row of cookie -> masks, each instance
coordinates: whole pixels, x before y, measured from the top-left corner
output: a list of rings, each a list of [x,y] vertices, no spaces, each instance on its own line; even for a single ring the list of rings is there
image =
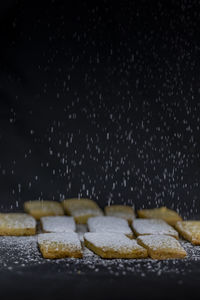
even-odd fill
[[[130,239],[134,238],[133,231],[139,244],[148,249],[148,255],[153,258],[165,259],[168,258],[181,258],[186,256],[186,253],[177,240],[178,238],[178,232],[171,226],[162,220],[156,219],[133,219],[132,225],[133,233],[127,221],[120,218],[108,216],[89,217],[87,224],[89,232],[94,234],[85,235],[93,239],[89,242],[85,237],[85,245],[94,252],[104,258],[114,258],[118,257],[122,258],[126,258],[130,257],[135,258],[135,250],[132,252],[122,251],[123,247],[120,251],[118,247],[122,247],[121,246],[116,237],[116,243],[112,242],[112,245],[108,249],[108,241],[105,239],[108,235],[112,241],[111,236],[115,239],[116,235],[120,236],[124,235]],[[61,232],[65,226],[59,226],[58,220],[64,218],[71,218],[69,217],[43,217],[41,220],[42,228],[44,232]],[[70,226],[71,230],[75,230],[75,223]],[[176,224],[180,225],[185,222],[180,221]],[[70,229],[66,224],[65,231]],[[145,253],[139,251],[139,252],[142,256]],[[134,243],[134,247],[136,247],[135,240]],[[93,242],[96,241],[96,244]]]
[[[137,240],[131,240],[128,238],[133,238],[133,234],[129,226],[127,221],[121,218],[110,216],[100,216],[96,217],[90,217],[87,222],[88,228],[90,232],[84,235],[84,245],[95,253],[103,258],[145,258],[148,256],[155,259],[182,258],[186,256],[186,253],[177,240],[178,234],[172,227],[162,220],[153,220],[135,219],[132,224],[133,232],[138,236]],[[75,231],[76,227],[73,217],[61,216],[41,217],[41,227],[44,232],[52,232],[38,235],[38,242],[40,250],[44,258],[82,257],[82,253],[81,244],[79,240],[78,235],[69,231]]]
[[[74,217],[76,223],[82,224],[86,224],[89,217],[99,216],[104,214],[100,207],[99,207],[97,203],[90,199],[78,199],[74,198],[65,200],[61,203],[54,201],[42,201],[36,200],[32,201],[28,201],[24,203],[24,210],[38,220],[43,216],[58,215],[64,215],[65,213]],[[143,218],[154,218],[162,219],[172,226],[174,226],[177,222],[182,220],[181,216],[175,211],[169,209],[165,207],[150,209],[146,209],[138,210],[137,213],[138,217]],[[131,224],[133,219],[135,218],[135,212],[133,206],[121,205],[111,205],[104,208],[105,215],[112,216],[120,217],[125,219]]]
[[[88,228],[90,232],[84,234],[84,245],[95,253],[103,258],[145,258],[149,256],[154,259],[184,258],[187,254],[178,241],[178,234],[175,229],[162,220],[154,219],[135,219],[132,224],[133,232],[138,236],[136,240],[133,240],[133,234],[126,220],[120,218],[109,216],[90,217],[87,222]],[[38,235],[38,242],[40,250],[44,258],[60,258],[72,256],[73,257],[82,257],[82,251],[80,242],[77,235],[70,233],[46,233]],[[41,222],[43,231],[61,231],[63,227],[58,224],[57,220],[67,218],[66,219],[71,217],[42,217]],[[70,229],[74,231],[75,227],[71,220]]]
[[[65,200],[61,203],[54,201],[42,201],[36,200],[32,201],[28,201],[24,203],[24,211],[31,215],[38,221],[41,217],[55,215],[62,215],[66,214],[74,217],[76,223],[81,224],[86,224],[89,217],[100,216],[104,214],[102,210],[97,203],[90,199],[80,199],[74,198]],[[130,206],[117,205],[119,206],[109,206],[105,207],[105,215],[115,215],[121,217],[123,217],[129,221],[131,221],[135,216],[134,209]]]
[[[96,217],[90,217],[87,222],[87,227],[90,232],[113,232],[125,234],[128,238],[133,238],[133,231],[137,237],[138,235],[157,234],[161,234],[170,235],[178,239],[178,234],[172,226],[168,225],[165,221],[157,219],[134,219],[130,227],[127,220],[118,217],[110,216],[98,216]],[[0,213],[0,235],[32,235],[36,234],[36,220],[31,216],[27,214],[23,213]],[[76,224],[73,216],[49,216],[45,217],[40,217],[40,226],[43,232],[63,232],[76,231]],[[131,227],[133,230],[132,232]]]
[[[168,224],[164,221],[160,219],[134,219],[129,227],[128,221],[124,219],[119,217],[109,216],[99,216],[95,217],[90,217],[87,221],[87,225],[90,232],[113,232],[126,234],[125,235],[130,238],[133,238],[133,232],[135,236],[153,234],[160,234],[169,235],[174,237],[178,240],[178,233],[172,226]],[[27,214],[13,213],[6,214],[0,214],[0,235],[31,235],[36,234],[36,223],[35,219],[31,216]],[[76,225],[73,216],[48,216],[46,217],[41,217],[40,220],[41,227],[43,232],[61,232],[76,231]],[[178,221],[178,224],[183,223],[183,221]]]
[[[126,220],[120,218],[109,216],[90,217],[87,222],[89,231],[94,234],[89,236],[92,240],[85,239],[85,243],[87,247],[102,257],[113,258],[134,258],[144,254],[144,251],[136,255],[138,248],[136,241],[133,241],[131,249],[129,246],[129,250],[127,253],[127,247],[132,243],[127,241],[127,238],[133,238],[133,233]],[[143,247],[148,249],[149,257],[162,259],[167,258],[180,258],[185,256],[186,254],[178,242],[178,233],[169,225],[165,221],[157,219],[135,219],[132,224],[132,228],[136,236],[138,236],[137,240]],[[70,250],[77,247],[77,241],[74,245],[71,241],[70,234],[75,232],[76,226],[73,217],[67,216],[51,216],[47,217],[42,217],[40,220],[43,232],[52,232],[39,235],[39,241],[47,239],[45,243],[39,243],[41,252],[45,258],[56,258],[69,256],[78,257],[81,253],[77,254]],[[7,214],[0,214],[0,235],[30,235],[36,233],[36,222],[34,218],[26,214],[12,213]],[[126,239],[123,238],[124,244],[118,241],[117,235],[121,239],[122,234]],[[110,235],[110,248],[107,238],[105,238]],[[113,235],[114,241],[111,238]]]
[[[165,221],[157,219],[134,219],[131,226],[133,230],[132,232],[126,220],[116,217],[103,216],[99,217],[92,217],[88,219],[88,225],[89,231],[99,232],[119,232],[123,233],[132,239],[134,232],[136,236],[140,235],[157,234],[163,234],[172,236],[178,239],[178,235],[177,230],[181,235],[181,236],[195,245],[200,245],[200,221],[178,221],[175,226],[176,231],[169,225]],[[6,214],[0,213],[0,235],[32,235],[36,234],[36,223],[35,219],[31,216],[27,214],[15,213],[10,213]],[[73,217],[65,216],[51,216],[49,217],[41,217],[41,223],[43,232],[54,232],[75,231],[75,223]]]
[[[122,259],[130,258],[134,259],[139,258],[147,258],[148,256],[154,259],[171,259],[184,258],[187,254],[178,241],[173,237],[165,235],[154,235],[140,236],[136,239],[130,239],[121,233],[111,232],[89,232],[84,234],[84,245],[102,258],[124,258]],[[39,248],[44,258],[54,259],[57,258],[63,258],[67,257],[82,258],[83,254],[81,243],[78,234],[73,232],[68,232],[66,233],[44,233],[38,235],[38,242]]]
[[[38,219],[43,216],[54,215],[63,215],[65,211],[69,215],[73,216],[77,224],[78,223],[87,223],[88,218],[94,216],[103,215],[103,212],[95,202],[89,199],[77,199],[68,199],[63,201],[62,206],[60,203],[53,201],[33,201],[25,202],[24,207],[25,211],[33,216]],[[167,222],[169,225],[176,226],[176,228],[183,237],[188,240],[195,245],[200,245],[200,221],[183,221],[180,215],[176,211],[163,207],[159,208],[149,209],[142,209],[137,211],[138,218],[146,218],[161,219]],[[130,225],[135,217],[135,213],[133,207],[129,206],[119,205],[112,205],[110,206],[106,206],[104,210],[106,215],[120,217],[126,219]]]
[[[24,207],[25,211],[35,217],[33,218],[39,219],[44,216],[59,215],[64,215],[64,208],[68,215],[72,215],[77,223],[86,223],[89,217],[104,214],[95,202],[89,199],[69,199],[64,201],[62,205],[58,202],[54,201],[31,201],[25,202]],[[200,221],[179,221],[183,219],[176,212],[165,207],[159,208],[138,210],[137,213],[139,217],[144,218],[153,218],[165,220],[170,225],[176,226],[176,228],[183,237],[191,242],[196,245],[200,244]],[[105,214],[112,216],[120,217],[125,219],[131,224],[135,216],[133,208],[129,206],[117,205],[113,205],[105,207]],[[18,232],[16,228],[15,233],[19,235],[22,234],[34,234],[35,230],[34,228],[27,229],[25,233],[22,232],[19,227]],[[9,234],[8,228],[5,234]],[[3,233],[1,229],[2,235]]]
[[[130,238],[133,238],[133,232],[137,235],[141,244],[143,239],[153,240],[154,247],[156,237],[159,244],[166,239],[173,245],[175,243],[178,245],[173,239],[178,239],[178,233],[169,225],[165,221],[157,219],[135,219],[132,224],[132,233],[127,221],[121,218],[107,216],[89,217],[87,224],[90,232],[115,235],[124,235]],[[31,235],[36,233],[36,222],[34,218],[26,214],[12,213],[7,214],[0,214],[0,235]],[[43,217],[40,219],[43,232],[50,232],[59,233],[68,232],[72,232],[76,229],[73,217],[67,216],[51,216],[49,217]],[[172,253],[171,254],[170,246],[168,249],[168,257],[178,257]],[[188,221],[179,221],[177,224],[181,225],[188,224]],[[105,255],[110,257],[111,256],[115,257],[119,254],[114,255],[109,252],[110,256],[106,253]],[[57,245],[58,249],[62,248],[62,240],[60,240],[61,246]],[[91,250],[96,251],[90,243],[88,247],[91,247]],[[120,257],[128,257],[120,252]],[[163,252],[159,248],[160,254],[163,258]],[[98,248],[95,253],[99,254]],[[194,239],[194,231],[192,237]],[[140,237],[143,235],[148,237]],[[164,248],[166,250],[166,244]],[[151,255],[151,257],[156,254]],[[166,252],[165,257],[166,259]]]

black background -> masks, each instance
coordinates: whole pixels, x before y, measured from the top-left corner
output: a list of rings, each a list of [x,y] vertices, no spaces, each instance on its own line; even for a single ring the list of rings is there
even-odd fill
[[[199,213],[199,200],[200,162],[199,158],[200,106],[199,70],[200,66],[200,29],[199,1],[93,1],[1,1],[0,6],[0,205],[2,211],[18,210],[22,208],[23,201],[33,199],[52,199],[59,200],[70,197],[89,197],[95,200],[102,206],[108,203],[121,203],[134,204],[136,208],[166,205],[179,211],[189,218]]]
[[[0,143],[0,176],[1,208],[6,210],[15,209],[25,200],[34,199],[61,199],[69,197],[91,197],[103,206],[108,203],[132,203],[139,207],[151,207],[163,204],[191,214],[199,212],[199,126],[200,122],[199,81],[199,1],[120,1],[102,1],[98,2],[76,1],[1,1],[1,12],[0,83],[1,87],[0,110]]]

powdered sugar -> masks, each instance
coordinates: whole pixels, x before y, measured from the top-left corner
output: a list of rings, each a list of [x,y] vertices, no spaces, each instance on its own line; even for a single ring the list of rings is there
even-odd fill
[[[172,226],[168,225],[165,221],[158,219],[135,219],[132,225],[134,230],[137,234],[138,235],[147,235],[151,234],[166,235],[170,235],[178,238],[178,233]]]
[[[128,236],[132,236],[132,232],[126,220],[115,217],[109,216],[101,216],[99,217],[93,217],[88,219],[88,227],[90,232],[113,232],[122,233]]]
[[[116,251],[121,251],[122,249],[127,251],[131,251],[135,249],[142,249],[142,247],[137,244],[136,240],[132,240],[127,237],[123,234],[119,233],[99,232],[92,233],[94,232],[84,233],[84,239],[85,239],[96,246],[101,248],[104,250],[108,250],[110,249]]]
[[[78,237],[78,234],[74,232],[69,232],[63,233],[47,233],[39,234],[38,237],[38,243],[41,244],[46,243],[44,244],[49,244],[54,243],[66,245],[71,245],[71,246],[80,248],[80,241]]]
[[[43,230],[46,232],[73,232],[77,229],[76,228],[75,222],[73,217],[65,216],[51,216],[47,217],[43,217],[40,219],[42,226]]]
[[[84,240],[84,238],[83,238],[85,233],[89,231],[88,230],[87,225],[83,224],[76,224],[77,232],[78,235],[81,242],[85,241]]]
[[[163,249],[167,249],[165,248],[171,249],[169,248],[176,250],[182,250],[182,248],[179,242],[174,238],[170,236],[164,235],[143,235],[145,236],[140,236],[136,239],[139,241],[141,241],[141,242],[149,247],[154,250]]]

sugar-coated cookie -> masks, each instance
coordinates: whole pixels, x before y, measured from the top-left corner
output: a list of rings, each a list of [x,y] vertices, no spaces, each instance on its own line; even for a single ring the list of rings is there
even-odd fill
[[[90,199],[86,199],[82,198],[82,199],[73,198],[71,199],[67,199],[63,201],[63,205],[65,212],[69,215],[74,217],[76,223],[81,224],[86,224],[89,217],[98,216],[103,215],[103,213],[97,203]]]
[[[163,259],[169,259],[184,258],[187,254],[185,250],[183,248],[178,241],[178,240],[171,236],[163,235],[142,235],[144,236],[139,236],[137,239],[138,244],[139,244],[148,250],[148,254],[151,258],[156,259],[162,260]]]
[[[74,232],[76,229],[74,218],[69,216],[49,216],[47,217],[43,217],[40,219],[41,225],[43,232]]]
[[[62,206],[59,202],[55,201],[41,200],[35,200],[31,201],[28,201],[24,203],[24,211],[31,215],[36,219],[38,220],[42,217],[47,216],[64,215],[64,211]]]
[[[76,232],[68,232],[62,233],[64,232],[60,233],[47,233],[39,234],[38,237],[38,244],[41,252],[44,258],[54,259],[59,258],[72,257],[77,258],[81,258],[82,256],[82,250],[80,241]]]
[[[141,218],[145,218],[152,219],[150,218],[157,219],[161,219],[165,221],[170,225],[175,226],[176,222],[182,220],[181,216],[175,211],[167,208],[165,207],[161,207],[159,208],[138,210],[137,213],[140,219]]]
[[[178,233],[173,227],[168,224],[163,220],[159,219],[135,219],[132,224],[132,226],[133,230],[136,235],[136,236],[143,235],[157,234],[168,235],[175,237],[177,240],[178,238]]]
[[[112,216],[122,218],[126,220],[131,224],[134,218],[135,218],[135,214],[134,209],[132,206],[122,205],[112,205],[104,207],[105,215],[110,216]]]
[[[36,231],[36,223],[35,219],[31,216],[27,214],[21,213],[0,213],[0,235],[22,236],[31,235],[35,235]]]
[[[99,217],[95,217],[89,218],[87,224],[88,224],[88,228],[90,232],[109,232],[122,233],[126,235],[127,237],[132,238],[133,238],[133,233],[126,220],[117,217],[107,216],[97,216]]]
[[[147,250],[139,245],[137,244],[136,240],[134,240],[130,239],[123,234],[119,233],[99,232],[90,232],[84,234],[84,242],[85,246],[91,250],[96,254],[102,257],[103,258],[145,258],[149,255],[147,255]]]
[[[192,221],[178,221],[175,226],[175,227],[178,231],[185,239],[189,241],[194,245],[200,245],[200,221],[196,221],[190,220]]]

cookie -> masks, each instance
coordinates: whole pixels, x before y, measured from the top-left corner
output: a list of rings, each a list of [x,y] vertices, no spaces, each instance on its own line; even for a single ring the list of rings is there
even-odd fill
[[[126,220],[117,217],[107,216],[97,216],[99,217],[95,217],[89,218],[87,224],[88,224],[88,228],[90,232],[108,232],[121,233],[126,235],[127,237],[132,238],[133,238],[133,233]]]
[[[43,257],[46,258],[52,259],[61,258],[71,257],[78,258],[82,258],[82,253],[81,244],[79,239],[77,233],[73,232],[65,232],[67,233],[61,232],[63,233],[47,233],[39,234],[38,237],[38,245]]]
[[[84,243],[87,248],[91,250],[96,254],[103,258],[145,258],[149,255],[147,255],[147,250],[137,244],[136,240],[132,240],[126,237],[124,234],[120,233],[98,232],[90,232],[84,234]]]
[[[135,213],[133,207],[129,206],[121,205],[112,205],[104,207],[105,215],[110,216],[112,216],[122,218],[128,221],[129,224],[131,225],[132,222],[135,217]]]
[[[35,235],[36,231],[36,223],[35,219],[27,214],[21,213],[0,213],[0,235],[3,236],[3,235],[10,236],[22,236]]]
[[[38,220],[42,217],[47,216],[64,215],[64,211],[62,206],[59,202],[53,201],[41,200],[35,200],[31,201],[28,201],[24,203],[24,211],[31,215],[36,219]]]
[[[69,216],[49,216],[47,217],[43,217],[40,219],[41,225],[43,232],[74,232],[76,229],[74,218]]]
[[[178,238],[178,232],[171,226],[164,221],[160,219],[135,219],[132,224],[132,225],[133,230],[136,235],[136,236],[143,235],[160,234],[163,235],[169,235],[175,237],[177,240]]]
[[[157,219],[161,219],[165,221],[170,225],[175,226],[176,222],[182,220],[181,216],[179,216],[177,212],[173,210],[169,209],[165,207],[161,207],[159,208],[138,210],[137,213],[139,217],[140,218]]]
[[[88,199],[80,199],[75,198],[71,199],[67,199],[63,201],[63,205],[65,212],[69,215],[74,217],[76,223],[81,224],[86,224],[89,217],[98,216],[103,215],[103,213],[102,211],[97,204],[97,203],[92,200]]]
[[[160,259],[158,260],[167,259],[171,259],[184,258],[187,254],[178,241],[178,240],[171,236],[163,235],[146,235],[142,236],[139,236],[137,239],[138,244],[147,249],[148,253],[149,256],[153,259]]]
[[[200,221],[195,221],[191,220],[193,221],[178,221],[175,226],[175,227],[178,231],[183,237],[185,239],[189,241],[194,245],[200,245]]]

